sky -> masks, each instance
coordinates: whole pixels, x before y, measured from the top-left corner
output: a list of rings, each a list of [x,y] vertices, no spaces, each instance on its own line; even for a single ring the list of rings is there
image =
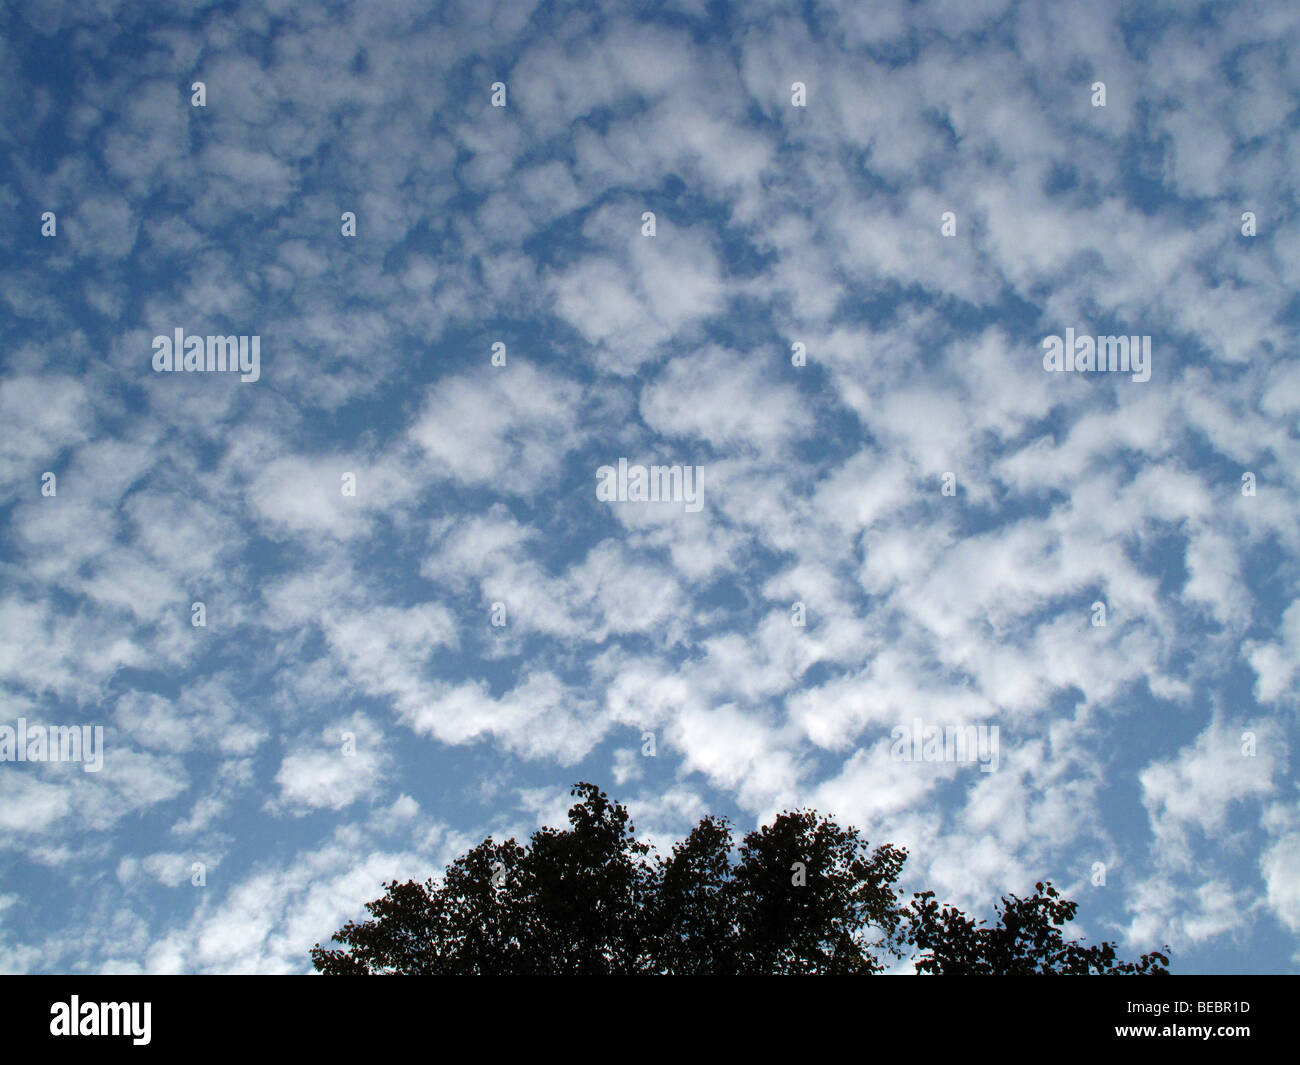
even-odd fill
[[[710,812],[746,833],[786,809],[809,807],[910,852],[901,882],[988,918],[997,899],[1048,879],[1081,906],[1072,931],[1134,955],[1169,944],[1175,973],[1300,972],[1300,807],[1293,756],[1300,702],[1300,203],[1300,6],[1293,3],[1034,2],[634,3],[12,0],[0,9],[0,971],[15,972],[294,973],[391,878],[424,880],[477,842],[562,824],[575,781],[599,783],[662,851]],[[18,738],[62,727],[58,759]]]

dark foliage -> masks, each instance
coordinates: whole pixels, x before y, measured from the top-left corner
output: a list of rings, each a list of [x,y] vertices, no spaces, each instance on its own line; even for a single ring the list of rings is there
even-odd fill
[[[382,897],[367,904],[369,920],[349,923],[332,937],[344,949],[313,948],[314,967],[324,974],[865,974],[881,971],[886,956],[901,957],[910,943],[927,952],[919,968],[926,972],[1159,972],[1164,955],[1148,955],[1136,964],[1116,965],[1113,948],[1062,944],[1057,925],[1073,918],[1075,903],[1046,899],[1014,900],[997,929],[978,928],[950,907],[939,910],[929,892],[902,908],[894,888],[907,852],[887,844],[870,851],[857,832],[809,811],[786,812],[744,838],[736,849],[726,820],[706,816],[668,856],[655,856],[635,835],[626,810],[590,783],[572,789],[579,800],[569,811],[570,828],[537,830],[526,845],[485,840],[450,865],[441,883],[391,882]]]
[[[1076,917],[1077,903],[1063,899],[1051,884],[1038,882],[1034,896],[1024,899],[1013,895],[1002,900],[997,924],[990,927],[974,922],[952,906],[940,907],[931,891],[916,894],[908,910],[908,939],[923,952],[916,965],[918,972],[945,975],[1025,975],[1048,974],[1075,975],[1167,975],[1169,956],[1160,952],[1145,953],[1137,962],[1119,962],[1111,942],[1094,945],[1064,941],[1061,928]]]

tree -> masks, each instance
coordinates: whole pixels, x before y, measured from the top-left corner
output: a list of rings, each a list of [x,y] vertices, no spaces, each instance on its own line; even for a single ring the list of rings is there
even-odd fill
[[[651,878],[654,888],[646,913],[651,971],[678,974],[840,974],[876,972],[882,967],[874,952],[880,947],[899,953],[899,911],[893,886],[905,861],[905,851],[888,845],[871,850],[855,829],[845,829],[811,811],[782,812],[772,823],[744,836],[736,862],[732,862],[732,838],[725,819],[706,817],[667,859],[658,860]]]
[[[907,914],[909,941],[925,952],[916,963],[917,972],[944,975],[1027,975],[1050,974],[1073,975],[1167,975],[1169,959],[1165,952],[1144,953],[1137,962],[1118,962],[1114,946],[1108,942],[1090,946],[1077,941],[1065,942],[1060,928],[1074,919],[1078,903],[1063,899],[1051,883],[1038,882],[1033,897],[1022,899],[1014,895],[1002,898],[998,922],[990,928],[967,918],[962,912],[947,904],[941,908],[930,891],[915,894]]]
[[[637,840],[627,812],[591,783],[579,783],[565,829],[540,828],[527,843],[484,841],[450,864],[441,882],[390,882],[381,898],[367,904],[369,920],[347,924],[332,937],[343,949],[312,948],[313,964],[324,974],[865,974],[878,972],[913,945],[931,952],[918,968],[922,972],[977,971],[1076,971],[1079,957],[1101,958],[1099,971],[1160,971],[1147,966],[1115,966],[1113,947],[1064,946],[1037,928],[1041,910],[1011,908],[1011,927],[1028,929],[1030,946],[1013,949],[951,908],[939,911],[929,892],[916,896],[909,907],[901,907],[894,887],[906,858],[905,850],[887,844],[871,850],[858,832],[808,810],[782,812],[773,822],[745,835],[737,850],[726,819],[707,816],[666,856],[652,855],[648,845]],[[1026,956],[1076,969],[1017,967]],[[1061,902],[1053,913],[1073,918],[1075,903]]]
[[[888,845],[871,852],[855,830],[845,829],[811,811],[788,812],[744,838],[736,861],[726,819],[705,817],[668,857],[651,857],[649,846],[636,840],[627,812],[592,784],[579,783],[567,830],[539,829],[526,846],[485,840],[449,866],[441,883],[386,883],[384,896],[367,904],[369,920],[349,923],[332,937],[347,949],[312,948],[314,966],[325,974],[632,974],[853,973],[879,970],[875,950],[897,936],[900,916],[893,887],[906,853]]]

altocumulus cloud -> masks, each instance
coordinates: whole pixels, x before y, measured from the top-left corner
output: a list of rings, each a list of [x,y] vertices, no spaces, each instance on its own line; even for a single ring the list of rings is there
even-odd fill
[[[1300,833],[1292,752],[1300,687],[1300,378],[1295,358],[1300,8],[1280,0],[1197,7],[1089,2],[667,3],[632,12],[516,2],[356,4],[327,12],[257,2],[102,5],[16,0],[0,11],[0,329],[0,681],[7,720],[104,727],[103,772],[49,760],[0,763],[0,960],[13,971],[293,971],[388,878],[427,877],[474,841],[560,819],[572,780],[613,782],[649,836],[666,844],[708,809],[748,825],[805,802],[911,850],[906,883],[976,907],[1049,876],[1083,904],[1090,935],[1173,945],[1181,971],[1273,971],[1300,965]],[[257,376],[153,371],[152,339],[260,337]],[[597,469],[621,464],[699,469],[701,508],[597,497]],[[1045,371],[1045,338],[1151,337],[1144,374]],[[998,729],[996,771],[942,758],[891,756],[893,731]]]

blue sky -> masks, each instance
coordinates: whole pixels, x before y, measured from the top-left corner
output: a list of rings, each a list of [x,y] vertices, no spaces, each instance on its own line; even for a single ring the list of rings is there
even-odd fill
[[[0,14],[0,722],[103,727],[102,770],[67,761],[0,762],[0,967],[6,971],[293,972],[389,878],[428,877],[476,841],[562,822],[573,781],[601,783],[662,848],[710,811],[745,829],[806,804],[911,851],[902,884],[981,911],[1047,877],[1082,905],[1076,930],[1134,953],[1170,943],[1177,972],[1291,972],[1300,968],[1300,809],[1292,757],[1300,692],[1300,367],[1298,363],[1300,7],[1284,2],[1208,4],[1081,2],[527,4],[14,2]],[[1151,337],[1150,374],[1046,371],[1044,338],[1076,335]],[[154,337],[258,336],[259,374],[154,371]],[[698,469],[701,505],[597,499],[598,469],[619,462]],[[997,766],[897,758],[893,737],[922,727],[998,729]]]

